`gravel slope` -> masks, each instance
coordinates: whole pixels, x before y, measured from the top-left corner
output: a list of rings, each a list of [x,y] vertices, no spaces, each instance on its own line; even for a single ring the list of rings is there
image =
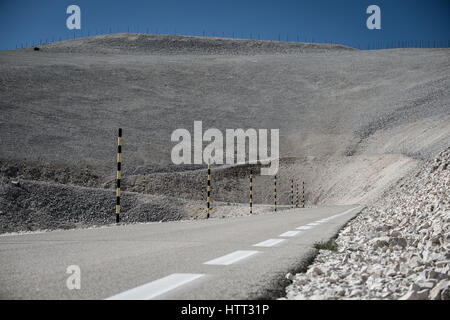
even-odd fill
[[[294,282],[286,288],[287,299],[391,299],[414,300],[419,299],[450,300],[450,147],[433,160],[428,161],[425,165],[400,181],[373,204],[364,210],[341,231],[336,240],[338,251],[321,250],[315,261],[305,273],[288,276]]]

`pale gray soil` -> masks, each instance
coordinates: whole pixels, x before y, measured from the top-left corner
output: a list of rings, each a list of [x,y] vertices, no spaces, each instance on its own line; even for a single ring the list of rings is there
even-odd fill
[[[147,181],[146,192],[167,197],[201,200],[201,186],[206,180],[205,166],[177,167],[170,163],[171,133],[178,128],[186,128],[192,132],[194,120],[203,120],[203,128],[279,128],[282,160],[279,182],[280,203],[289,204],[290,178],[306,182],[307,204],[338,204],[363,203],[374,198],[418,163],[435,155],[450,144],[450,49],[407,49],[360,51],[343,46],[302,44],[247,40],[119,34],[72,40],[42,46],[40,51],[25,49],[0,52],[0,102],[1,176],[12,178],[23,175],[25,179],[69,184],[83,192],[83,187],[113,188],[116,163],[116,136],[118,126],[123,128],[123,164],[124,190],[142,192],[144,174]],[[248,203],[248,167],[213,171],[212,197],[215,201]],[[256,203],[272,203],[272,178],[256,176],[254,197]],[[20,215],[27,210],[37,213],[45,209],[27,207],[7,213]],[[86,194],[95,203],[103,203],[94,191]]]

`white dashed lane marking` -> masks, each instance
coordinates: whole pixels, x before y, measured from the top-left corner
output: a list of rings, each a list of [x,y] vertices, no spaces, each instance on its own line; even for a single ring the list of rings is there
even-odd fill
[[[356,209],[360,209],[362,207],[358,207],[350,209],[338,214],[332,216],[325,219],[325,220],[329,220],[334,219],[341,216],[349,213]]]
[[[301,233],[301,231],[288,231],[284,233],[278,236],[282,237],[293,237]]]
[[[149,300],[202,277],[205,275],[203,274],[179,273],[175,273],[166,277],[156,280],[135,288],[123,292],[106,299],[109,300]],[[229,265],[247,258],[261,252],[250,250],[239,250],[226,255],[206,262],[203,264],[214,265]],[[308,230],[320,224],[351,212],[361,207],[356,207],[330,217],[298,227],[297,230]],[[287,239],[269,239],[253,245],[260,247],[272,247],[286,240]],[[300,231],[288,231],[280,235],[280,237],[293,237],[302,232]]]
[[[336,218],[349,213],[356,209],[361,208],[359,207],[355,208],[353,208],[345,211],[341,213],[331,216],[327,218],[310,223],[307,224],[303,226],[296,228],[298,230],[308,230],[314,227],[315,226],[320,225],[320,224],[325,222]]]
[[[203,274],[175,273],[168,276],[148,283],[138,287],[134,288],[113,296],[106,300],[149,300],[153,298],[197,279],[205,275]]]
[[[284,239],[270,239],[263,241],[252,246],[265,247],[271,247],[280,243],[286,240]]]
[[[312,226],[301,226],[296,228],[298,230],[307,230],[312,229]]]
[[[305,226],[316,226],[321,224],[318,222],[312,222],[314,223],[310,223]]]
[[[255,254],[259,253],[259,251],[243,250],[238,250],[227,255],[208,261],[203,264],[214,265],[229,265],[249,257]]]

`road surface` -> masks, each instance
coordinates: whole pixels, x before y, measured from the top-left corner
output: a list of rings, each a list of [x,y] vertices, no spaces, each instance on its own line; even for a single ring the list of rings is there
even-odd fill
[[[286,273],[298,269],[307,259],[315,242],[329,239],[349,220],[362,210],[357,206],[335,206],[329,207],[284,210],[276,213],[233,218],[110,226],[107,227],[0,236],[0,298],[5,299],[245,299],[268,298],[282,288],[280,284]],[[67,267],[74,265],[80,269],[80,289],[68,290],[67,283],[69,276],[71,284],[76,274],[66,273]]]

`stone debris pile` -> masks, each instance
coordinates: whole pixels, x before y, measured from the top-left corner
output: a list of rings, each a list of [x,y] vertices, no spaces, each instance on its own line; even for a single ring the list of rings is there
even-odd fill
[[[450,300],[450,147],[435,159],[426,163],[419,169],[401,180],[382,197],[366,208],[343,228],[336,239],[339,251],[320,250],[314,262],[305,273],[286,276],[294,282],[286,288],[286,299],[395,299],[408,300],[421,299]]]

